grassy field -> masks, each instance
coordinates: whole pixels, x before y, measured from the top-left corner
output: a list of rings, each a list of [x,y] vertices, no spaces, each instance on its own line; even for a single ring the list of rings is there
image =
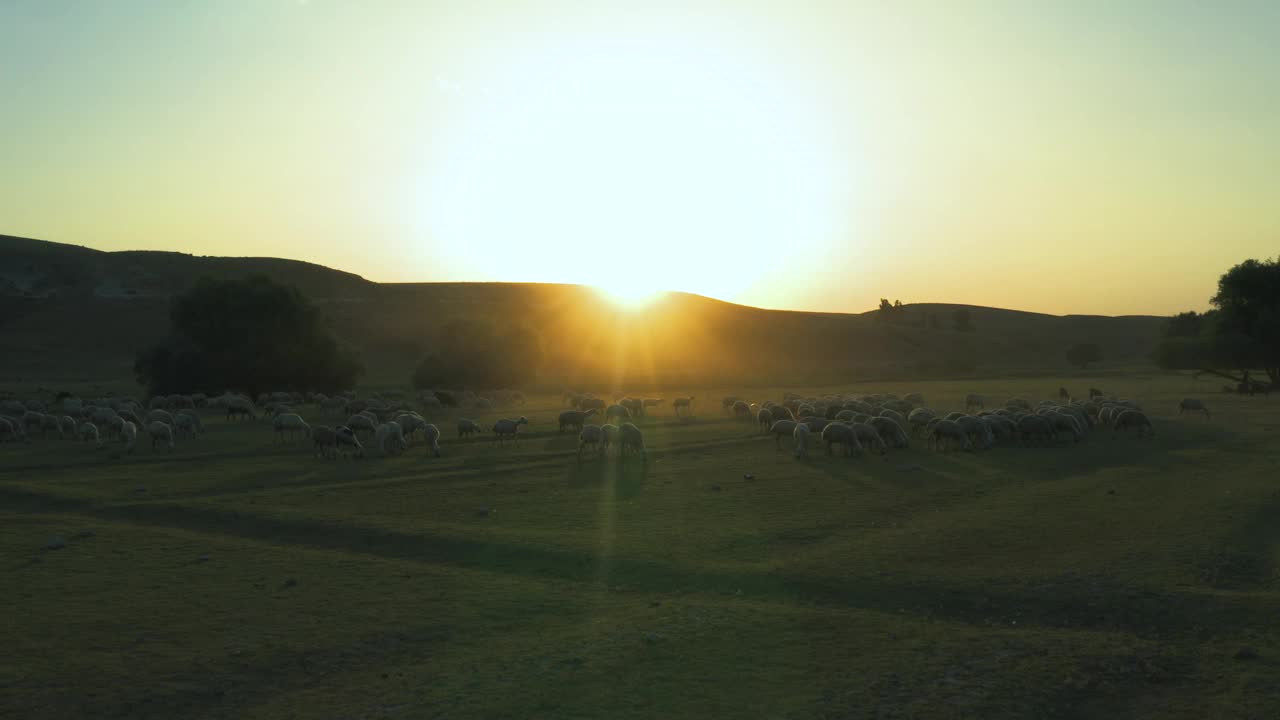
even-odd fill
[[[229,424],[210,416],[207,434],[167,455],[50,441],[0,447],[0,718],[263,718],[1034,718],[1041,717],[1280,718],[1280,472],[1276,442],[1280,400],[1219,395],[1216,381],[1135,374],[1069,384],[1080,392],[1090,383],[1140,401],[1154,418],[1156,435],[1149,441],[1097,431],[1079,445],[939,454],[920,449],[853,459],[821,455],[800,461],[718,410],[719,389],[700,389],[696,418],[680,423],[666,410],[644,421],[650,461],[574,460],[575,438],[554,431],[560,398],[536,397],[521,411],[532,421],[518,448],[452,439],[451,412],[434,418],[446,432],[443,459],[429,458],[418,445],[399,458],[320,463],[303,444],[279,446],[265,424]],[[914,383],[795,390],[922,391],[933,408],[958,409],[963,393],[1049,398],[1063,382],[1053,379]],[[1206,397],[1215,419],[1177,417],[1177,400],[1190,394]],[[753,399],[781,398],[779,388],[750,393]]]

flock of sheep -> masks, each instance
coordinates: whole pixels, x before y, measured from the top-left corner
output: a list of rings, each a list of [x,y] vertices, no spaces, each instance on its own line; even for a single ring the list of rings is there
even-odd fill
[[[273,392],[251,398],[233,392],[210,398],[202,394],[155,396],[144,405],[129,396],[84,400],[66,395],[55,402],[0,400],[0,442],[53,436],[97,444],[115,440],[130,454],[142,435],[155,451],[172,452],[178,439],[199,437],[204,428],[201,413],[223,412],[227,421],[266,420],[280,443],[301,435],[310,440],[316,458],[365,457],[366,448],[386,457],[402,454],[420,434],[428,453],[439,458],[441,433],[401,393],[386,392],[359,399],[353,392],[332,397],[317,393]],[[1136,402],[1091,389],[1088,400],[1075,400],[1062,388],[1058,401],[1045,400],[1035,404],[1015,397],[992,409],[983,395],[966,395],[963,411],[945,413],[928,408],[921,393],[810,396],[787,393],[780,402],[752,403],[732,395],[721,400],[724,414],[758,424],[761,434],[773,434],[777,449],[789,438],[795,456],[804,458],[812,442],[822,442],[828,455],[838,449],[846,456],[906,447],[919,440],[932,450],[986,450],[1004,442],[1043,446],[1065,435],[1077,443],[1099,426],[1144,436],[1153,433],[1151,421]],[[612,403],[585,393],[565,392],[562,399],[569,408],[559,413],[559,432],[578,432],[578,461],[587,450],[601,457],[615,447],[620,458],[630,453],[647,460],[643,430],[635,423],[667,402],[664,398],[614,396]],[[414,398],[424,413],[463,405],[485,411],[500,405],[523,405],[526,397],[518,391],[506,390],[480,395],[468,392],[425,391]],[[498,419],[491,427],[494,443],[518,442],[520,428],[530,421],[525,416]],[[309,424],[295,408],[307,404],[337,420],[331,424]],[[469,418],[456,420],[459,439],[479,434],[484,428]],[[671,402],[676,417],[689,416],[695,397],[679,397]],[[1202,400],[1188,397],[1181,402],[1178,411],[1210,414]]]

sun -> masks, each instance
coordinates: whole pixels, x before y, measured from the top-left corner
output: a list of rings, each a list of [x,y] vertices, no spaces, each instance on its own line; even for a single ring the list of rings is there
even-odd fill
[[[636,283],[615,279],[603,284],[595,285],[596,289],[602,297],[620,309],[631,311],[641,310],[663,294],[661,290],[642,283]]]

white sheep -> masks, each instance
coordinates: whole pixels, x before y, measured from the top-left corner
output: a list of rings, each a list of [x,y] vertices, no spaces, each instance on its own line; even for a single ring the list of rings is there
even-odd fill
[[[458,436],[460,438],[481,432],[482,430],[481,426],[473,420],[462,418],[458,420],[457,426]]]
[[[276,415],[272,421],[273,428],[282,443],[285,441],[285,433],[288,432],[291,440],[294,433],[300,431],[307,437],[311,437],[311,426],[307,423],[297,413],[282,413]]]
[[[436,425],[427,423],[423,426],[424,435],[424,441],[429,451],[437,458],[441,456],[441,452],[439,444],[439,440],[441,433],[439,429]]]
[[[84,422],[78,427],[77,432],[78,437],[81,442],[86,442],[91,441],[96,444],[100,444],[98,428],[92,422]]]
[[[781,448],[781,439],[785,436],[793,436],[795,427],[797,426],[797,422],[792,420],[777,420],[770,426],[769,431],[775,435],[775,446],[779,451]]]
[[[826,455],[832,455],[832,445],[841,445],[845,456],[851,456],[862,453],[862,446],[853,427],[839,422],[832,422],[822,432],[821,437],[826,446]]]
[[[412,439],[415,432],[425,428],[427,424],[423,418],[415,413],[405,413],[397,416],[393,421],[401,427],[406,443]]]
[[[1113,430],[1118,431],[1122,430],[1126,431],[1131,428],[1136,428],[1138,437],[1141,438],[1145,435],[1154,436],[1154,430],[1150,420],[1142,411],[1128,409],[1119,413],[1115,418],[1113,422]]]
[[[354,431],[349,426],[338,426],[335,430],[338,445],[340,449],[350,449],[350,452],[357,458],[362,458],[364,454],[363,446]]]
[[[387,456],[400,453],[405,449],[406,445],[401,426],[395,423],[382,423],[375,429],[374,443],[379,449],[382,455]]]
[[[1202,400],[1195,398],[1184,398],[1179,405],[1179,416],[1188,411],[1199,412],[1203,412],[1207,420],[1212,418],[1209,410]]]
[[[929,428],[929,447],[940,450],[954,442],[959,444],[962,449],[968,451],[973,449],[972,442],[969,434],[955,421],[934,419]]]
[[[312,428],[312,437],[314,450],[314,454],[318,457],[325,459],[332,457],[336,457],[338,447],[337,434],[335,430],[331,427],[326,425],[317,425]]]
[[[183,413],[179,413],[174,416],[174,427],[175,431],[179,437],[189,437],[193,438],[197,435],[195,420],[192,416]]]
[[[808,445],[808,441],[810,434],[810,427],[806,424],[802,422],[797,423],[793,431],[794,447],[794,455],[798,458],[802,458],[806,456]]]
[[[68,415],[64,415],[58,418],[59,429],[60,433],[63,437],[74,436],[77,426],[76,419]]]
[[[255,414],[253,404],[249,399],[242,396],[224,396],[224,404],[226,408],[226,418],[229,421],[238,416],[250,419],[255,419]]]
[[[167,447],[168,452],[172,452],[174,448],[174,434],[171,426],[161,421],[153,421],[147,424],[147,431],[151,439],[152,450],[154,451],[158,443],[162,443]]]
[[[577,453],[577,457],[580,462],[583,449],[589,444],[598,455],[603,450],[604,434],[600,425],[588,424],[582,426],[579,436],[579,444]]]
[[[361,414],[357,414],[349,417],[345,425],[354,433],[358,433],[362,431],[373,434],[377,424],[375,420],[371,420],[367,415]]]
[[[647,450],[645,446],[642,431],[634,423],[627,422],[619,426],[620,453],[624,455],[627,450],[632,450],[638,454],[642,462],[647,460]]]
[[[602,454],[606,453],[610,446],[618,445],[620,436],[620,430],[619,426],[612,424],[606,424],[601,426],[602,438],[602,446],[601,450]]]
[[[124,421],[120,429],[119,436],[120,440],[125,446],[125,454],[131,454],[136,443],[137,437],[137,425],[129,421]]]
[[[528,420],[524,415],[515,420],[507,419],[501,419],[496,422],[492,428],[495,435],[495,442],[504,444],[508,435],[518,444],[518,432],[519,426],[528,424]]]

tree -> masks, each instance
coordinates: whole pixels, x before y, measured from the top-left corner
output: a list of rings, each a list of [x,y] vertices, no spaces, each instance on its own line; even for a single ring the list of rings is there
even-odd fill
[[[1082,369],[1087,369],[1089,362],[1102,362],[1102,355],[1099,346],[1095,343],[1077,343],[1069,348],[1066,352],[1066,359],[1070,364],[1079,366]]]
[[[529,328],[517,325],[501,328],[486,320],[469,319],[454,321],[445,325],[439,333],[434,344],[443,350],[427,354],[412,373],[410,381],[417,388],[454,388],[487,389],[521,386],[535,379],[542,354],[540,341],[537,334]]]
[[[1233,267],[1220,277],[1217,292],[1210,300],[1213,310],[1199,315],[1193,312],[1181,313],[1170,320],[1165,330],[1165,337],[1157,352],[1157,359],[1164,368],[1194,369],[1223,376],[1243,384],[1249,368],[1263,368],[1272,385],[1280,382],[1280,257],[1269,261],[1247,260]],[[1239,376],[1226,371],[1233,369],[1239,371]],[[1251,381],[1246,389],[1255,389]]]
[[[970,311],[964,307],[953,311],[952,314],[953,325],[956,330],[962,332],[971,332],[976,329],[972,323]]]
[[[881,298],[876,317],[882,322],[901,322],[904,316],[903,306],[900,300],[896,300],[892,303],[886,298]]]
[[[362,371],[361,363],[330,334],[318,309],[294,287],[276,283],[264,275],[227,280],[200,279],[194,287],[175,298],[170,311],[171,329],[168,339],[138,354],[134,367],[136,376],[153,394],[202,392],[218,393],[232,388],[253,394],[268,390],[314,390],[333,392],[351,388]]]

